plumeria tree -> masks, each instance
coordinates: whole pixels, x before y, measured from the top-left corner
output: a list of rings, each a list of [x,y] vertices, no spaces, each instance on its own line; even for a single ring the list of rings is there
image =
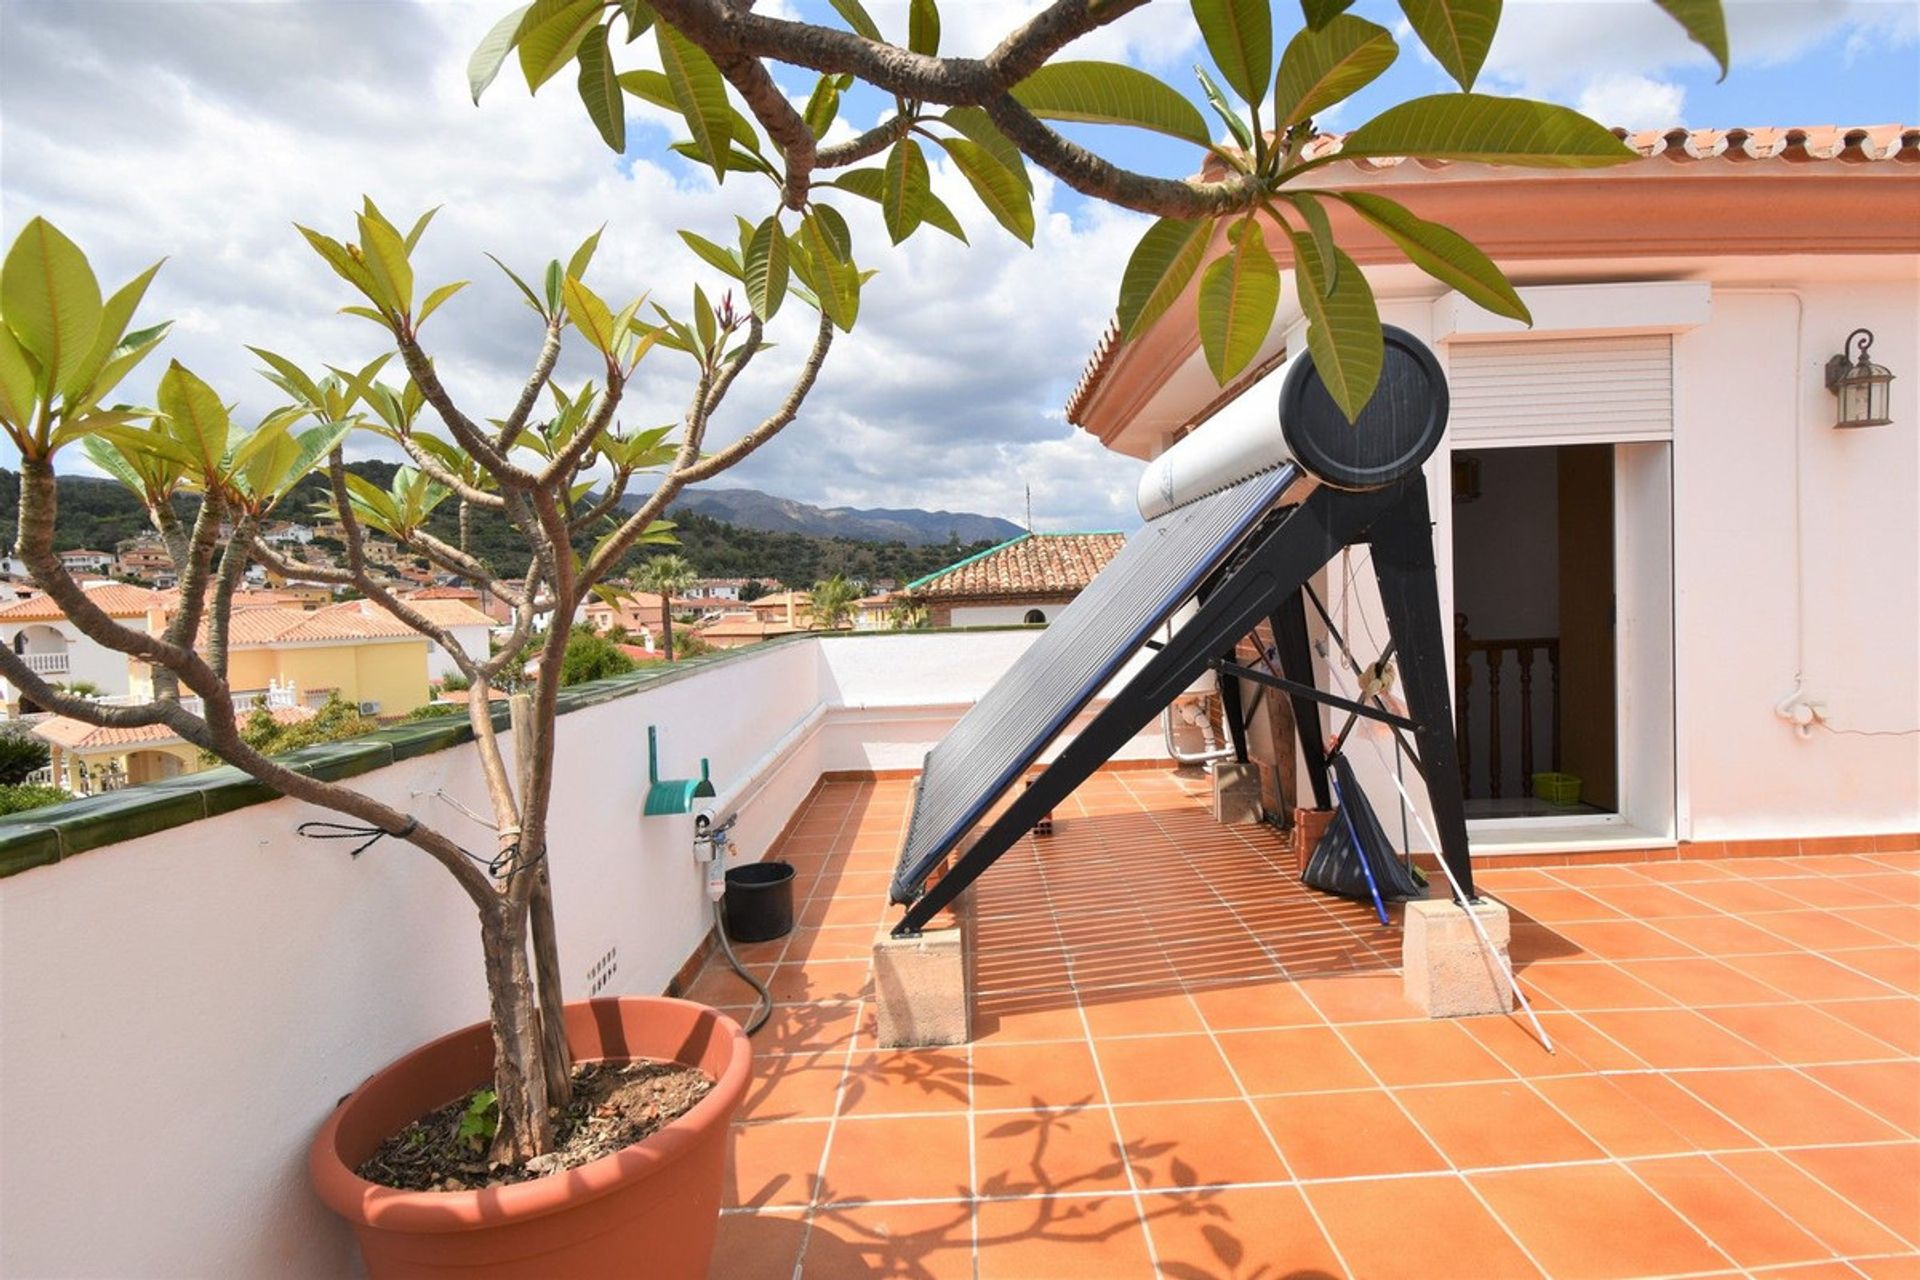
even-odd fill
[[[1247,367],[1276,317],[1282,264],[1295,267],[1313,355],[1336,399],[1355,415],[1379,378],[1382,333],[1365,277],[1338,245],[1333,206],[1349,208],[1437,278],[1495,311],[1525,319],[1523,303],[1493,263],[1464,239],[1375,193],[1324,185],[1330,156],[1313,120],[1375,80],[1400,53],[1393,32],[1348,12],[1351,0],[1189,0],[1213,68],[1197,70],[1203,104],[1137,68],[1068,57],[1072,41],[1125,18],[1146,0],[1052,0],[980,56],[943,55],[937,0],[908,0],[905,34],[884,32],[858,0],[830,0],[838,25],[756,12],[750,0],[538,0],[500,19],[471,57],[476,100],[511,57],[534,90],[567,72],[604,143],[625,152],[628,95],[675,113],[688,135],[669,147],[714,174],[768,183],[762,217],[681,232],[688,248],[728,283],[670,307],[638,297],[615,306],[586,283],[598,236],[529,279],[509,271],[529,310],[529,374],[509,403],[464,405],[440,379],[422,328],[465,282],[420,288],[412,259],[430,218],[400,228],[368,201],[345,237],[301,230],[351,298],[343,309],[376,325],[389,349],[372,363],[318,367],[255,348],[284,404],[241,428],[219,392],[175,361],[160,374],[147,407],[109,402],[167,333],[133,319],[157,265],[105,296],[82,251],[41,218],[25,224],[0,270],[0,424],[21,456],[18,556],[82,632],[154,671],[152,703],[114,707],[58,690],[1,647],[0,672],[44,708],[97,725],[162,725],[283,794],[347,815],[438,860],[476,908],[490,1004],[499,1115],[493,1158],[522,1161],[551,1149],[552,1111],[569,1090],[546,836],[555,764],[555,702],[574,611],[638,547],[671,537],[661,517],[679,492],[744,460],[794,422],[838,336],[853,330],[867,283],[843,206],[872,201],[894,244],[930,228],[965,242],[966,223],[932,191],[929,154],[944,155],[995,223],[1031,244],[1035,166],[1083,195],[1153,216],[1118,285],[1117,321],[1122,338],[1138,336],[1190,292],[1208,362],[1222,382]],[[320,781],[249,746],[226,668],[234,596],[250,563],[351,588],[441,644],[470,684],[469,717],[491,799],[496,846],[475,854],[453,834],[344,784]],[[1569,167],[1612,165],[1634,157],[1613,133],[1561,106],[1472,92],[1500,18],[1500,0],[1400,0],[1411,30],[1462,89],[1395,105],[1346,134],[1337,153]],[[53,551],[59,454],[75,447],[142,497],[181,574],[178,607],[157,633],[128,627],[105,614],[70,576]],[[398,594],[367,549],[383,538],[510,605],[511,636],[479,660]],[[288,565],[258,535],[303,478],[319,471],[345,537],[343,565]],[[1144,128],[1191,143],[1197,177],[1136,173],[1057,131],[1060,122]],[[720,439],[711,428],[785,313],[803,352],[771,412]],[[622,411],[639,362],[662,350],[681,357],[688,397],[672,426],[626,430]],[[509,762],[493,725],[489,694],[511,683],[531,647],[540,659]],[[1726,32],[1719,0],[1652,0],[1725,68]],[[409,460],[384,490],[346,467],[354,432],[380,435]],[[472,550],[474,520],[510,525],[526,552],[510,579]],[[828,144],[841,104],[861,85],[893,103],[876,124]],[[564,343],[582,344],[598,363],[595,381],[563,389],[554,373]],[[812,88],[797,105],[774,76],[776,67],[807,73]],[[447,541],[428,528],[433,512],[456,502],[460,534]],[[644,38],[659,64],[619,69]],[[621,500],[641,476],[653,487],[632,511]],[[177,495],[199,500],[191,522],[175,515]]]

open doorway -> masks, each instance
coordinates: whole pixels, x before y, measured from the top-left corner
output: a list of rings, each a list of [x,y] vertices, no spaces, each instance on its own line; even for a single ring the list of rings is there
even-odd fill
[[[1615,447],[1611,443],[1456,450],[1452,455],[1456,726],[1469,819],[1546,818],[1612,814],[1620,811],[1618,656],[1616,630]]]

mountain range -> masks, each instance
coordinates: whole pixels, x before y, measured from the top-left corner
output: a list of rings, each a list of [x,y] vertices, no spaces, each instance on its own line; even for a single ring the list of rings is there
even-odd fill
[[[1024,532],[1020,526],[1008,520],[978,514],[914,509],[860,509],[845,507],[824,508],[746,488],[697,488],[682,493],[672,506],[673,511],[691,511],[739,527],[777,533],[794,533],[872,542],[895,542],[918,546],[938,545],[955,541],[963,545],[1007,540]],[[623,503],[631,509],[643,502],[645,496],[628,494]]]

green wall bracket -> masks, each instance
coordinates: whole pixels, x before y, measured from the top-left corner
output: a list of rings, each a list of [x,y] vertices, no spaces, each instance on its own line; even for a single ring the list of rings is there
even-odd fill
[[[691,811],[695,800],[714,797],[716,793],[710,778],[709,760],[703,756],[699,778],[661,780],[659,776],[657,737],[657,726],[648,727],[649,784],[644,807],[644,816],[685,814]]]

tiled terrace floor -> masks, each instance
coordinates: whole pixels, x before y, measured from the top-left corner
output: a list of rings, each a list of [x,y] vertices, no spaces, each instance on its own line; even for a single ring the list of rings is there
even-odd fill
[[[1399,998],[1398,931],[1379,928],[1366,908],[1301,889],[1278,837],[1262,829],[1219,827],[1171,773],[1099,774],[1059,814],[1055,837],[1024,843],[981,881],[980,1028],[972,1047],[909,1053],[873,1049],[866,962],[905,817],[906,782],[823,787],[778,853],[800,868],[801,927],[786,941],[749,949],[782,1003],[756,1042],[756,1080],[737,1131],[714,1277],[917,1277],[1279,1280],[1324,1277],[1684,1276],[1917,1277],[1920,1263],[1920,853],[1488,871],[1483,882],[1515,908],[1515,958],[1559,1052],[1548,1056],[1516,1017],[1428,1022]],[[745,988],[725,969],[707,969],[692,995],[737,1005]]]

